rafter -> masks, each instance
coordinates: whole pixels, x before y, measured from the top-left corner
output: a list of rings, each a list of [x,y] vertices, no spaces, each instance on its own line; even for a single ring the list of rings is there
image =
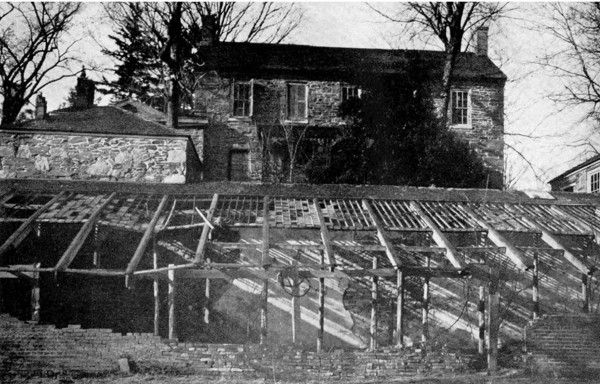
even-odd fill
[[[168,200],[169,196],[164,194],[154,214],[152,219],[149,224],[136,250],[127,267],[126,272],[129,275],[133,273],[137,267],[145,251],[148,244],[153,236],[156,225],[161,214]]]
[[[398,268],[402,266],[402,262],[397,256],[395,252],[394,247],[379,219],[375,214],[372,208],[367,200],[363,198],[362,202],[363,206],[369,213],[375,225],[377,232],[377,236],[382,245],[384,245],[386,254],[390,262],[394,268]]]
[[[330,265],[332,270],[333,270],[335,263],[335,258],[331,246],[329,234],[327,227],[325,223],[318,199],[316,197],[313,201],[317,215],[320,228],[320,231],[322,242],[323,243],[325,256],[329,265]]]
[[[215,193],[212,200],[208,211],[206,217],[206,221],[203,226],[202,232],[200,237],[197,249],[195,254],[194,263],[198,264],[204,261],[204,255],[206,247],[206,244],[208,240],[208,236],[210,232],[210,228],[208,223],[212,222],[213,215],[216,208],[219,197],[219,194]]]
[[[22,223],[19,227],[0,247],[0,257],[11,248],[16,248],[29,234],[33,228],[33,226],[42,213],[44,213],[47,209],[58,201],[67,194],[63,191],[54,197],[30,216],[26,221]]]
[[[446,256],[455,268],[464,269],[464,264],[458,257],[458,253],[456,249],[445,236],[438,226],[435,223],[423,210],[415,201],[411,201],[410,204],[411,208],[416,211],[425,222],[429,226],[432,231],[432,236],[434,240],[438,246],[446,248]]]
[[[90,216],[88,220],[84,224],[72,241],[67,249],[63,254],[61,258],[55,266],[55,271],[63,271],[67,269],[84,243],[88,236],[92,231],[102,211],[110,202],[114,198],[116,194],[114,191]]]

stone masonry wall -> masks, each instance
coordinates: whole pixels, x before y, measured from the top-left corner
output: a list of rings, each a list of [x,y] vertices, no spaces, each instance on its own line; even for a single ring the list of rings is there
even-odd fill
[[[159,183],[186,183],[186,174],[191,179],[199,179],[200,164],[198,159],[188,156],[190,143],[186,137],[140,137],[110,136],[52,133],[21,133],[6,131],[0,133],[0,155],[1,163],[0,178],[38,178],[98,180]]]
[[[526,328],[526,344],[528,355],[528,365],[533,373],[542,375],[557,376],[577,376],[597,378],[600,373],[600,316],[582,315],[555,315],[551,316],[543,316],[539,319],[532,321]]]
[[[373,351],[348,351],[338,350],[321,353],[294,349],[287,346],[263,347],[259,345],[205,344],[183,343],[161,339],[150,334],[117,334],[108,329],[84,329],[71,325],[66,328],[58,329],[51,325],[38,325],[22,322],[5,314],[0,314],[0,378],[13,375],[17,375],[94,374],[117,372],[119,358],[127,358],[137,370],[144,372],[165,372],[190,373],[214,376],[235,376],[241,378],[255,378],[259,377],[303,381],[309,378],[318,379],[331,379],[412,376],[417,374],[452,373],[468,370],[473,357],[467,355],[461,356],[443,349],[392,349]]]

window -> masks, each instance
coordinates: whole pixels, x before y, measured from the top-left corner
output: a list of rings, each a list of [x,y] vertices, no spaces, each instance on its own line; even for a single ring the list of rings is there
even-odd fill
[[[361,97],[361,91],[360,87],[356,86],[349,85],[345,85],[343,86],[342,87],[342,102],[347,101],[353,98],[356,99]]]
[[[233,88],[233,117],[248,117],[252,116],[252,110],[253,104],[252,95],[253,91],[252,82],[235,82]]]
[[[287,115],[290,120],[303,120],[307,118],[307,88],[306,84],[290,83],[287,90],[288,92],[288,111]]]
[[[250,163],[249,160],[249,151],[245,150],[235,150],[235,149],[229,152],[228,176],[228,180],[233,181],[245,181],[249,180],[250,173],[249,170]]]
[[[466,126],[470,125],[469,106],[469,91],[455,91],[451,91],[451,124],[457,126]]]
[[[595,172],[588,175],[589,185],[589,192],[593,193],[597,193],[600,192],[600,171],[595,171]]]

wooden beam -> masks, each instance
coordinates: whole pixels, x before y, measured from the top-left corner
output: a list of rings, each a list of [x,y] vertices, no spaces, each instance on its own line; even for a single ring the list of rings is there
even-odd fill
[[[203,227],[197,248],[194,261],[196,264],[200,263],[204,260],[204,256],[209,233],[210,233],[210,227],[205,223]],[[212,222],[213,217],[217,204],[219,198],[219,194],[214,193],[212,201],[206,216],[207,222]]]
[[[402,268],[397,270],[397,293],[396,316],[396,344],[399,348],[404,346],[404,304],[405,284],[404,273]]]
[[[39,283],[40,276],[39,272],[34,272],[31,281],[31,321],[35,323],[39,323],[40,319],[40,281]],[[41,263],[35,264],[35,268],[40,268]]]
[[[485,352],[485,288],[483,284],[479,288],[478,316],[478,325],[479,329],[478,340],[478,355],[483,356]]]
[[[399,268],[402,264],[401,260],[396,256],[395,252],[394,247],[378,217],[376,215],[369,203],[366,199],[362,200],[363,207],[367,210],[373,221],[375,225],[377,232],[377,236],[382,245],[384,245],[386,254],[390,262],[394,268]]]
[[[519,269],[524,270],[529,270],[532,266],[527,262],[523,252],[518,249],[503,236],[489,223],[481,218],[470,208],[466,204],[462,204],[461,207],[467,213],[482,227],[486,229],[488,238],[497,246],[506,248],[506,255],[510,258],[512,262],[516,264]]]
[[[327,261],[330,266],[330,270],[333,271],[335,264],[335,259],[334,254],[331,247],[330,239],[328,229],[325,223],[322,212],[320,206],[319,200],[316,197],[313,201],[317,213],[320,229],[321,237],[324,248],[325,254]]]
[[[565,247],[561,243],[546,227],[533,220],[523,216],[522,219],[535,228],[542,232],[542,240],[549,245],[554,249],[563,251],[565,259],[581,272],[590,275],[594,272],[594,268],[588,267]]]
[[[83,225],[72,241],[69,246],[55,266],[55,271],[65,271],[69,266],[83,245],[88,236],[92,231],[102,211],[117,194],[113,192],[101,205],[96,208],[89,218]]]
[[[269,280],[264,278],[263,283],[263,288],[261,296],[260,307],[260,344],[265,344],[267,338],[268,318],[267,314],[268,300],[268,290]]]
[[[176,291],[175,270],[172,269],[168,271],[168,313],[169,317],[168,326],[168,338],[171,340],[177,340],[176,327]],[[174,266],[171,263],[170,266]]]
[[[154,335],[159,337],[160,333],[160,308],[159,285],[159,279],[157,275],[154,275],[153,287],[154,305]],[[156,238],[153,241],[153,268],[158,270],[158,253],[156,247]]]
[[[370,334],[370,350],[377,350],[377,325],[378,321],[377,314],[378,288],[378,278],[373,275],[372,280],[371,294],[372,292],[371,309]],[[374,256],[372,261],[374,270],[378,269],[377,268],[377,257]]]
[[[428,330],[428,326],[429,300],[429,277],[425,275],[424,280],[423,291],[422,314],[422,342],[427,342],[429,334]],[[429,254],[426,258],[426,267],[429,268],[430,266],[430,258]]]
[[[533,313],[532,315],[533,319],[537,319],[540,315],[539,298],[539,262],[538,253],[534,252],[533,258],[532,285],[532,289]]]
[[[324,331],[325,309],[325,278],[319,278],[319,291],[318,295],[319,309],[318,313],[319,317],[319,327],[317,337],[317,354],[322,352],[324,336]],[[324,254],[325,253],[321,252],[321,264],[324,264]]]
[[[445,236],[438,226],[435,223],[422,209],[415,201],[411,201],[410,204],[411,208],[422,218],[432,231],[432,237],[438,246],[446,248],[446,256],[455,268],[464,269],[464,263],[459,259],[457,250]]]
[[[16,248],[29,234],[33,228],[36,221],[40,216],[43,213],[49,208],[61,199],[66,195],[65,190],[54,197],[35,212],[25,221],[21,224],[17,230],[11,234],[11,235],[0,247],[0,257],[5,253],[11,248]]]
[[[210,301],[210,294],[211,280],[210,278],[206,278],[205,283],[205,294],[203,306],[204,319],[203,320],[205,325],[208,325],[210,322],[210,311],[209,307]],[[209,266],[211,261],[209,257],[206,260],[207,269],[211,269],[210,268]]]
[[[271,264],[269,259],[270,239],[269,209],[269,197],[265,195],[263,202],[263,214],[262,237],[262,245],[261,250],[262,254],[261,259],[261,264],[264,269]]]
[[[169,196],[164,194],[148,226],[145,231],[139,244],[126,269],[127,275],[131,275],[137,267],[141,259],[145,252],[147,246],[150,241],[153,237],[155,227],[162,212],[168,200]]]
[[[581,285],[583,304],[582,309],[583,313],[589,313],[589,280],[588,275],[584,274],[581,274]]]
[[[497,292],[498,284],[498,270],[494,268],[490,268],[490,273],[493,277],[489,284],[488,299],[488,306],[487,310],[488,314],[488,334],[489,340],[487,358],[489,372],[497,372],[498,343],[499,319],[499,293]]]

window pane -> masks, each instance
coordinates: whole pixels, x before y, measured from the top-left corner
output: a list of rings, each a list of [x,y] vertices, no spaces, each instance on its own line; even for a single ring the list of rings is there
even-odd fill
[[[250,110],[251,84],[247,83],[234,83],[234,89],[233,112],[234,116],[250,116]]]
[[[456,125],[466,125],[469,123],[468,116],[469,118],[468,107],[468,91],[452,91],[451,94],[451,124]]]
[[[302,84],[288,84],[288,118],[306,118],[306,85]]]

